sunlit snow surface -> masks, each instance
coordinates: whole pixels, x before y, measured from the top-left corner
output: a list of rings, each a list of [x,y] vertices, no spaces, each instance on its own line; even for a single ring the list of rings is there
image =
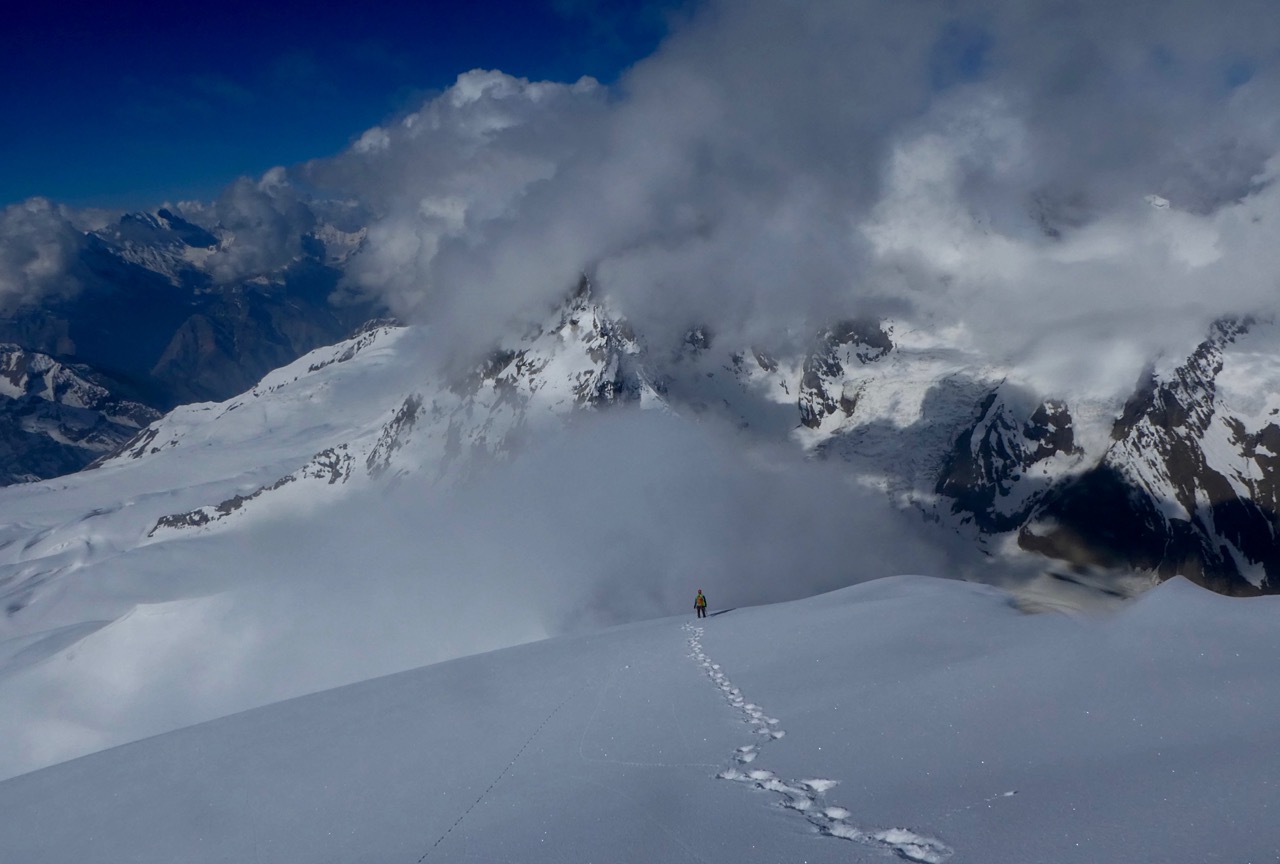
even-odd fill
[[[407,395],[434,385],[411,360],[423,350],[421,332],[389,326],[314,352],[270,374],[252,390],[226,402],[183,406],[156,423],[127,452],[95,470],[0,491],[0,582],[7,614],[0,621],[0,717],[0,777],[248,707],[374,675],[545,636],[547,630],[535,620],[511,621],[491,631],[464,632],[448,625],[464,595],[481,602],[499,588],[491,584],[451,585],[453,566],[438,562],[432,584],[422,581],[422,550],[402,540],[423,533],[413,522],[426,514],[409,509],[372,514],[386,492],[362,493],[313,477],[254,499],[225,519],[239,530],[228,536],[221,522],[188,531],[157,530],[158,519],[252,494],[306,468],[327,447],[364,456]],[[311,657],[318,640],[333,645],[333,656]],[[322,507],[342,495],[349,497],[347,511]],[[349,639],[362,645],[359,651],[337,650]]]
[[[982,863],[1274,861],[1280,853],[1280,831],[1270,813],[1280,741],[1272,732],[1280,701],[1272,670],[1280,636],[1274,625],[1280,599],[1224,599],[1174,579],[1106,619],[1022,615],[995,588],[916,577],[896,577],[788,604],[723,611],[704,620],[664,619],[452,661],[259,709],[119,748],[0,783],[0,852],[11,861],[270,862],[534,862],[945,861]]]

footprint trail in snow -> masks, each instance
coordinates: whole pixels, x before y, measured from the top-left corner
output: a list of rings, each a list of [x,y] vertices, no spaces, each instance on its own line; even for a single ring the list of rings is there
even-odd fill
[[[921,864],[940,864],[952,855],[952,850],[940,841],[903,828],[873,830],[856,827],[850,820],[852,812],[827,800],[826,793],[838,785],[839,781],[821,778],[783,780],[770,771],[750,768],[759,756],[763,746],[785,736],[778,719],[767,716],[761,707],[748,701],[704,651],[700,641],[705,629],[687,624],[683,628],[689,632],[688,644],[693,658],[718,688],[729,704],[743,715],[757,737],[757,742],[737,747],[733,757],[735,765],[717,774],[718,778],[747,784],[781,796],[780,806],[801,813],[822,835],[853,841],[889,851],[904,859]]]

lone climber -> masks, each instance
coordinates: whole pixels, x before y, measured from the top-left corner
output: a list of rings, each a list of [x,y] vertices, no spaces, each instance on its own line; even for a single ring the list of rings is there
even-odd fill
[[[702,618],[706,617],[707,598],[706,598],[701,589],[699,589],[694,604],[697,617]]]

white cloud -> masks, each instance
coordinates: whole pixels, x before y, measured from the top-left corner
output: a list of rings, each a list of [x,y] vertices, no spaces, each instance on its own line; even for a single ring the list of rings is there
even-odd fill
[[[344,155],[238,182],[208,207],[183,206],[184,214],[231,237],[209,261],[216,278],[229,282],[284,266],[300,253],[300,236],[325,215],[299,189],[333,192],[375,218],[345,288],[382,296],[401,316],[435,320],[463,352],[484,349],[513,318],[537,317],[586,270],[654,342],[676,338],[695,323],[747,339],[816,331],[833,319],[880,310],[969,332],[997,361],[1094,370],[1092,375],[1043,382],[1051,388],[1085,380],[1123,390],[1142,358],[1184,350],[1215,317],[1273,308],[1273,161],[1280,150],[1280,20],[1267,0],[1237,0],[1211,9],[1194,0],[1140,0],[1120,7],[1094,0],[1061,3],[984,0],[966,5],[878,0],[804,3],[780,12],[775,2],[711,0],[611,89],[587,78],[574,83],[533,82],[490,70],[471,70],[416,111],[365,131]],[[74,286],[75,231],[51,207],[27,204],[7,210],[0,259],[0,292],[30,299]],[[1080,352],[1071,362],[1039,355],[1049,350]]]
[[[352,146],[352,150],[356,153],[363,154],[385,151],[390,145],[390,136],[387,131],[379,127],[373,127],[362,134]]]
[[[0,306],[11,309],[16,306],[37,304],[50,298],[74,295],[82,286],[82,275],[78,257],[84,242],[83,233],[74,226],[63,209],[42,198],[33,198],[24,202],[6,207],[0,213]]]
[[[217,251],[207,259],[206,266],[216,280],[227,283],[275,271],[286,266],[302,254],[302,236],[314,228],[318,221],[308,202],[290,185],[284,169],[274,168],[264,174],[256,183],[249,178],[242,178],[229,186],[208,209],[183,214],[205,225],[222,229],[226,233]]]
[[[940,3],[854,2],[808,3],[780,14],[775,3],[759,1],[709,4],[609,92],[588,79],[573,85],[529,82],[491,71],[473,71],[403,121],[368,131],[347,155],[306,167],[311,183],[358,192],[381,217],[353,274],[363,289],[384,294],[401,313],[441,320],[463,348],[484,347],[512,316],[537,315],[586,270],[653,339],[673,338],[695,322],[752,338],[766,332],[815,330],[832,319],[909,301],[913,318],[963,324],[999,359],[1063,366],[1036,356],[1038,344],[1097,355],[1097,386],[1126,387],[1137,374],[1126,359],[1182,349],[1216,316],[1251,311],[1265,300],[1266,223],[1241,218],[1242,209],[1270,208],[1264,172],[1280,129],[1280,79],[1270,46],[1280,43],[1280,21],[1266,3],[1243,0],[1215,10],[1194,2],[1049,4],[991,0],[959,9]],[[1152,306],[1165,310],[1170,321],[1152,333]],[[1169,203],[1162,213],[1143,203],[1149,195]],[[971,38],[973,50],[955,50],[956,38]]]
[[[307,181],[320,187],[348,191],[383,218],[371,229],[366,250],[354,263],[350,276],[355,284],[384,297],[399,315],[431,315],[465,329],[467,315],[477,315],[464,289],[451,283],[452,260],[466,259],[468,273],[494,267],[506,283],[537,281],[540,268],[551,267],[556,285],[571,285],[583,249],[556,260],[549,249],[515,263],[501,253],[473,259],[469,251],[482,247],[486,234],[503,234],[524,200],[588,145],[576,134],[589,125],[587,118],[605,111],[607,94],[594,80],[585,78],[574,84],[536,83],[491,71],[475,70],[459,76],[456,85],[398,122],[366,131],[348,153],[331,160],[316,161],[300,169]],[[492,324],[493,311],[485,299],[480,317]]]

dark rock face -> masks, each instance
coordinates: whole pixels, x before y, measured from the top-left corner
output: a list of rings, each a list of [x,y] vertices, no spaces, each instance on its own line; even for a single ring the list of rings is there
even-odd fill
[[[1072,426],[1072,417],[1065,402],[1051,399],[1041,402],[1023,428],[1023,434],[1026,440],[1035,445],[1035,450],[1028,455],[1031,463],[1037,462],[1056,454],[1076,451]]]
[[[367,457],[366,466],[371,475],[378,476],[385,472],[389,466],[391,457],[403,444],[406,437],[412,430],[423,411],[422,398],[416,394],[409,396],[384,428],[377,443]]]
[[[203,296],[193,303],[189,315],[173,330],[168,342],[147,371],[147,376],[161,386],[172,403],[222,400],[251,388],[262,376],[315,348],[338,341],[370,317],[374,310],[367,306],[338,308],[329,304],[326,299],[338,283],[339,271],[313,263],[291,267],[278,285],[255,286]]]
[[[843,403],[838,387],[831,385],[845,378],[845,365],[853,359],[862,364],[872,363],[885,357],[893,348],[891,334],[878,321],[848,320],[839,323],[820,335],[818,348],[805,359],[798,403],[801,423],[810,428],[818,428],[824,418],[840,410],[849,415],[857,406]]]
[[[115,395],[122,387],[86,367],[64,365],[46,355],[25,351],[13,345],[0,345],[0,482],[7,484],[34,480],[80,470],[104,454],[112,452],[138,434],[139,429],[159,418],[159,412],[145,405]]]
[[[1278,546],[1277,495],[1280,490],[1279,460],[1268,443],[1280,444],[1280,429],[1271,423],[1251,433],[1238,418],[1219,415],[1216,381],[1224,366],[1224,351],[1248,329],[1249,322],[1223,322],[1166,381],[1147,376],[1130,399],[1112,432],[1113,444],[1098,465],[1055,486],[1019,532],[1019,545],[1078,566],[1126,567],[1151,571],[1164,578],[1180,574],[1221,593],[1241,595],[1280,591],[1280,550]],[[1224,426],[1234,452],[1229,460],[1245,467],[1243,471],[1212,462],[1206,444],[1217,423]]]
[[[1034,525],[1022,528],[1018,538],[1019,546],[1078,567],[1123,568],[1149,571],[1164,579],[1178,574],[1216,592],[1238,597],[1277,592],[1277,584],[1269,578],[1257,587],[1244,578],[1236,560],[1227,547],[1216,542],[1214,528],[1199,519],[1168,518],[1150,495],[1119,471],[1105,463],[1058,488],[1035,517],[1051,526],[1041,534]],[[1266,518],[1258,508],[1237,500],[1238,514],[1219,507],[1213,508],[1215,517],[1239,527]],[[1227,509],[1233,502],[1223,502]]]
[[[1154,501],[1115,467],[1104,463],[1062,484],[1050,494],[1035,515],[1051,527],[1043,535],[1025,526],[1018,536],[1022,547],[1077,566],[1106,568],[1125,567],[1154,571],[1166,577],[1183,572],[1189,564],[1195,574],[1204,571],[1202,557],[1193,532],[1164,518]]]
[[[1015,409],[998,389],[980,404],[976,422],[960,436],[944,464],[934,491],[953,500],[952,511],[968,513],[984,532],[997,533],[1015,529],[1022,525],[1046,490],[1025,478],[1037,464],[1056,456],[1077,454],[1071,415],[1065,403],[1053,399],[1040,401],[1027,417],[1019,417]]]

